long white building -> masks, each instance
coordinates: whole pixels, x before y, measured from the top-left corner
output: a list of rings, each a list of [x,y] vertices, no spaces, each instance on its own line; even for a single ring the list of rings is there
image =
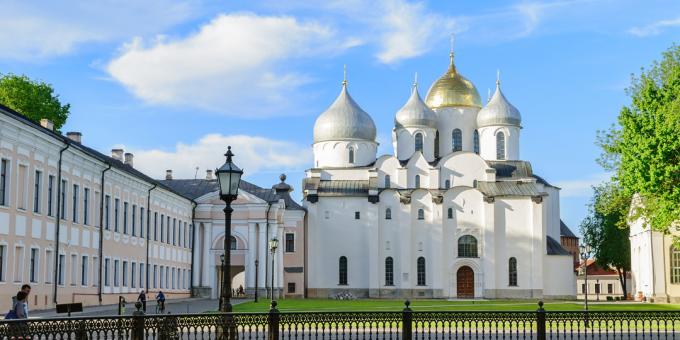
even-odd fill
[[[452,53],[448,70],[431,87],[424,102],[420,97],[416,84],[406,103],[396,114],[392,137],[395,154],[377,157],[376,127],[371,117],[349,96],[346,80],[337,99],[316,119],[313,142],[314,164],[306,173],[304,181],[304,204],[308,212],[308,296],[313,297],[330,297],[343,293],[364,297],[536,298],[575,298],[576,288],[572,256],[560,244],[560,220],[559,189],[534,174],[530,163],[520,159],[521,114],[502,94],[499,81],[495,93],[484,107],[474,84],[457,72]]]

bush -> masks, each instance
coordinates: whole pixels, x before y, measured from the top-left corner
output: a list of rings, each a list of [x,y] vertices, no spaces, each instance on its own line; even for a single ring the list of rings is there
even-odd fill
[[[606,299],[608,301],[614,301],[614,297],[610,296],[607,296]]]

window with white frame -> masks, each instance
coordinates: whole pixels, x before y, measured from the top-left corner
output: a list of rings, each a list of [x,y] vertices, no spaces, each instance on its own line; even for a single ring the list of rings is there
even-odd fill
[[[19,164],[18,169],[18,174],[17,207],[19,209],[26,210],[27,206],[28,180],[27,178],[28,172],[28,166],[21,164]]]
[[[158,286],[158,267],[157,265],[153,265],[153,288],[157,288]]]
[[[418,221],[419,220],[424,220],[424,210],[422,209],[418,209],[417,214]]]
[[[474,130],[473,135],[473,150],[475,154],[479,154],[480,152],[479,133],[477,130]]]
[[[60,197],[60,205],[59,209],[60,209],[59,215],[61,219],[66,219],[66,201],[67,181],[64,179],[61,180]]]
[[[3,244],[1,245],[0,246],[0,281],[4,282],[5,280],[6,282],[6,263],[7,255],[6,250],[7,252],[7,246]]]
[[[24,265],[24,246],[15,246],[14,259],[14,282],[23,282],[23,274],[25,266]]]
[[[354,164],[355,160],[355,156],[354,149],[353,147],[350,147],[348,151],[348,160],[349,164]]]
[[[295,252],[295,234],[293,233],[286,233],[285,236],[285,252]]]
[[[110,259],[108,258],[107,257],[104,261],[104,285],[108,287],[109,285],[110,287]]]
[[[100,277],[100,273],[99,271],[100,265],[98,257],[93,257],[92,260],[92,278],[93,276],[92,282],[92,286],[98,287],[101,284],[99,283]]]
[[[127,261],[123,261],[122,264],[122,285],[123,287],[127,287],[128,285],[128,263]]]
[[[387,220],[391,220],[392,218],[392,213],[390,208],[386,208],[385,213],[385,219]]]
[[[106,230],[110,230],[110,215],[111,199],[110,195],[105,195],[104,212],[104,225]]]
[[[461,151],[462,149],[462,131],[459,129],[454,129],[452,132],[452,151],[454,152]]]
[[[90,221],[89,220],[90,190],[89,188],[84,188],[83,197],[83,224],[85,225],[89,225]]]
[[[505,137],[504,133],[501,131],[496,134],[496,158],[499,160],[505,160]]]
[[[59,254],[58,269],[58,285],[62,285],[62,287],[65,283],[65,268],[66,262],[65,264],[66,259],[64,254]]]
[[[145,283],[145,275],[144,277],[145,269],[145,265],[144,263],[140,263],[139,268],[139,286],[140,288],[144,288],[145,286],[144,281]]]
[[[39,259],[39,249],[37,248],[31,248],[30,251],[29,275],[29,282],[34,283],[38,282],[38,272],[40,264]]]
[[[74,223],[78,223],[78,215],[79,185],[75,184],[73,185],[72,198],[72,220]]]
[[[119,216],[120,200],[117,198],[115,198],[114,201],[114,230],[115,232],[119,232]]]
[[[9,200],[8,195],[9,197],[9,180],[10,178],[9,173],[10,167],[10,163],[8,159],[1,159],[0,162],[0,206],[8,206]]]
[[[136,219],[137,207],[134,203],[132,206],[131,217],[131,234],[132,236],[136,236]]]
[[[53,175],[48,175],[48,184],[47,211],[48,216],[54,216],[53,205],[54,207],[54,197],[55,187],[54,189],[55,181],[55,176]]]
[[[128,202],[124,202],[123,205],[123,234],[128,234],[128,209],[129,205]]]
[[[417,153],[418,151],[422,153],[423,151],[423,137],[422,133],[417,133],[416,132],[414,144],[415,150]]]
[[[386,188],[390,188],[391,186],[391,180],[390,175],[385,175],[384,180],[384,187]]]
[[[53,277],[54,273],[55,273],[53,268],[54,260],[54,252],[50,249],[46,249],[45,254],[45,280],[44,280],[46,284],[49,284],[53,283]]]
[[[420,188],[421,183],[420,178],[421,180],[420,175],[416,175],[415,178],[415,188]]]
[[[77,285],[77,272],[78,274],[77,257],[79,257],[75,254],[71,254],[71,261],[70,265],[71,269],[71,285],[73,286]]]
[[[119,277],[120,273],[120,260],[116,259],[115,258],[113,265],[113,283],[114,287],[119,287],[120,285]]]
[[[137,266],[136,262],[131,262],[130,279],[130,286],[131,288],[135,288],[136,286],[137,269],[136,265]]]
[[[671,265],[671,283],[674,284],[680,284],[680,249],[676,247],[672,246],[670,251],[671,259],[670,263]]]
[[[86,286],[88,285],[88,281],[89,273],[88,274],[89,259],[87,255],[82,255],[81,260],[81,284],[82,286]]]
[[[42,189],[41,191],[42,179],[42,172],[38,170],[36,170],[34,176],[33,208],[33,212],[36,213],[40,213],[41,211],[41,197]]]

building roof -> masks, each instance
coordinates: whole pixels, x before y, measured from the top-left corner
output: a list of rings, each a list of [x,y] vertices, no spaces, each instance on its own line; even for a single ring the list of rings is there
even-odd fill
[[[437,118],[436,113],[429,108],[422,100],[418,92],[417,85],[414,84],[411,95],[405,105],[396,113],[395,120],[395,128],[418,127],[424,127],[437,128]]]
[[[158,180],[164,185],[172,188],[178,192],[182,193],[186,197],[192,198],[192,200],[211,192],[219,191],[218,183],[216,179],[209,180],[205,179],[173,179],[171,180]],[[239,189],[249,193],[269,203],[274,203],[281,199],[285,201],[286,210],[304,210],[304,208],[292,199],[288,191],[278,191],[274,188],[270,189],[263,188],[244,180],[241,180]]]
[[[494,197],[499,196],[539,196],[543,195],[538,189],[535,183],[515,181],[499,181],[495,182],[481,181],[477,181],[477,189],[486,196]]]
[[[547,236],[547,254],[550,255],[567,255],[572,256],[572,254],[565,249],[560,243],[549,236]]]
[[[563,221],[560,218],[560,235],[565,237],[578,238]]]
[[[521,116],[519,110],[512,105],[503,94],[500,88],[500,81],[496,81],[496,91],[485,107],[480,110],[477,116],[477,126],[480,127],[504,125],[516,126],[520,126],[521,122]]]
[[[365,180],[339,180],[327,181],[323,180],[319,182],[317,191],[320,196],[364,196],[368,195],[369,181]]]
[[[131,166],[121,161],[106,155],[92,148],[76,142],[65,136],[55,131],[48,129],[33,121],[24,115],[10,108],[0,104],[0,112],[52,137],[78,150],[106,164],[110,164],[112,168],[114,168],[129,174],[142,180],[148,182],[180,196],[188,198],[177,191],[150,177]]]
[[[326,141],[353,140],[375,141],[376,137],[376,126],[370,115],[363,110],[353,99],[349,94],[347,90],[346,82],[343,82],[341,93],[326,111],[321,114],[316,120],[313,132],[314,138],[314,143]]]
[[[425,102],[430,108],[455,107],[457,106],[481,108],[481,98],[474,84],[459,73],[458,73],[455,65],[453,52],[451,52],[449,66],[446,72],[436,81],[432,84],[427,94]]]
[[[528,161],[512,160],[498,161],[486,160],[488,166],[496,170],[496,179],[516,179],[531,178],[533,174],[531,165]]]

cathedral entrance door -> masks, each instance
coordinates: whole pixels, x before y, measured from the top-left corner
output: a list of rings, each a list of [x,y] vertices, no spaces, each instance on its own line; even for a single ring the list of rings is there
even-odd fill
[[[474,298],[474,273],[472,269],[468,266],[463,266],[458,269],[457,274],[457,298]]]

